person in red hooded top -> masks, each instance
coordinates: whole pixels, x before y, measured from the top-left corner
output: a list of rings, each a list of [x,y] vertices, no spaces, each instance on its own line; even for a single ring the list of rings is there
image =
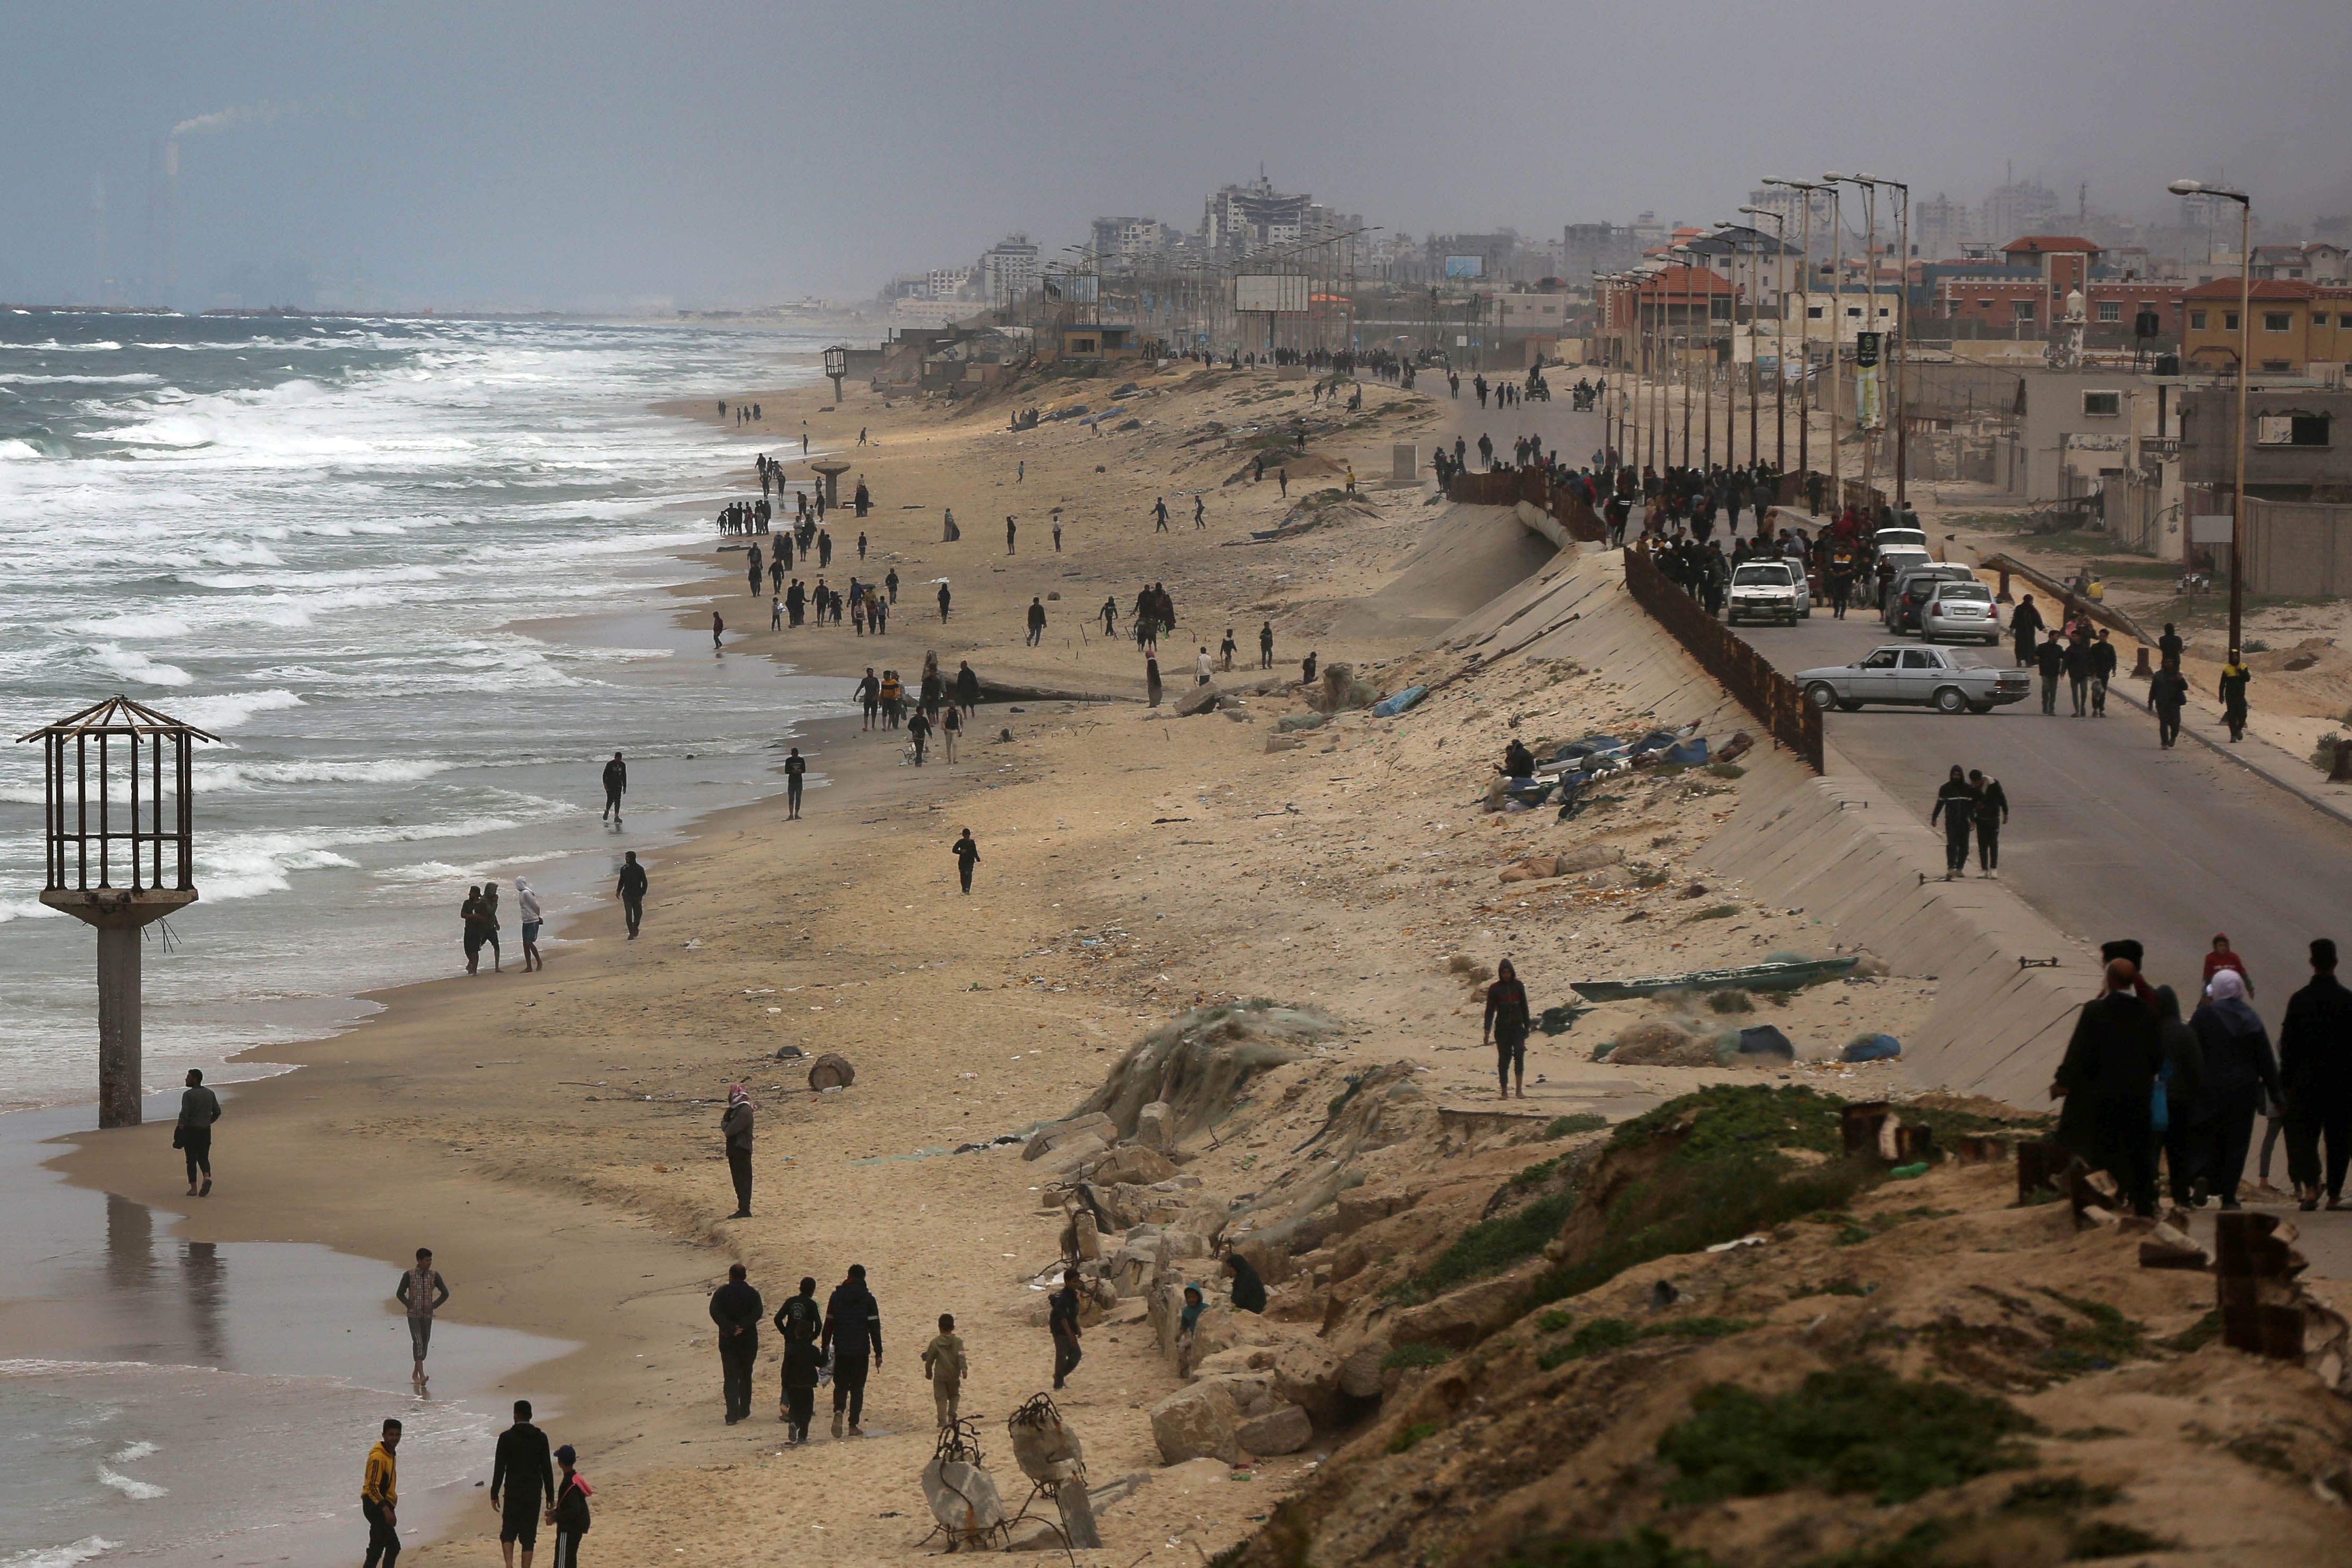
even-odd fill
[[[2217,973],[2224,969],[2236,971],[2243,982],[2246,994],[2250,996],[2253,994],[2253,987],[2242,959],[2232,951],[2227,933],[2216,933],[2212,940],[2211,947],[2203,962],[2203,983],[2209,986]]]

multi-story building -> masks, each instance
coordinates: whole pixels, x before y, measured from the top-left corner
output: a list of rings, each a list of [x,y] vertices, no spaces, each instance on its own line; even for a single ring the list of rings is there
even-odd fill
[[[2012,179],[1995,188],[1982,203],[1979,232],[1990,238],[2004,235],[2030,235],[2052,231],[2062,215],[2057,193],[2033,180],[2017,181]]]
[[[973,276],[973,269],[970,268],[931,268],[925,275],[925,296],[934,301],[963,299]]]
[[[1632,266],[1640,258],[1640,250],[1630,226],[1605,223],[1565,224],[1562,233],[1559,276],[1572,283],[1579,283],[1596,273],[1612,273]]]
[[[1244,184],[1228,184],[1208,197],[1199,234],[1204,248],[1213,255],[1232,256],[1297,242],[1307,222],[1308,208],[1314,205],[1309,195],[1277,193],[1263,174],[1255,180]]]
[[[1929,258],[1952,258],[1961,255],[1961,246],[1972,237],[1970,211],[1965,204],[1952,201],[1940,191],[1933,199],[1920,202],[1911,222],[1914,255]]]
[[[1182,238],[1181,232],[1151,216],[1097,216],[1092,220],[1090,247],[1095,256],[1106,266],[1117,267],[1163,254],[1176,247]]]
[[[999,305],[1020,301],[1037,287],[1041,263],[1041,247],[1022,232],[1011,235],[981,257],[976,268],[981,297],[989,304]]]
[[[2252,283],[2251,354],[2254,373],[2295,375],[2315,374],[2314,366],[2340,366],[2352,358],[2352,287],[2285,279],[2258,279]],[[2186,290],[2182,302],[2187,316],[2181,337],[2184,368],[2213,374],[2231,374],[2238,363],[2241,335],[2241,283],[2238,279],[2218,279]]]

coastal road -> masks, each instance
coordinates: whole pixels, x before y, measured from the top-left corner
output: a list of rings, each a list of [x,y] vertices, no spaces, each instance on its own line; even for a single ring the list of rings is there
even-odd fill
[[[2062,682],[2058,717],[2040,714],[2038,681],[2028,701],[1978,717],[1877,708],[1826,714],[1828,742],[1855,766],[1917,809],[1923,823],[1949,765],[1979,768],[2002,782],[2013,816],[2002,837],[2002,879],[2063,931],[2093,943],[2129,936],[2145,942],[2151,981],[2179,986],[2187,1008],[2212,934],[2227,931],[2256,979],[2258,1008],[2274,1026],[2289,994],[2307,979],[2306,942],[2322,934],[2352,943],[2345,889],[2352,884],[2352,830],[2185,737],[2172,751],[2158,748],[2154,720],[2127,702],[2110,700],[2107,719],[2074,719]],[[1821,609],[1796,627],[1742,627],[1741,636],[1785,673],[1852,660],[1895,637],[1875,617],[1853,613],[1842,624]],[[1969,651],[1986,664],[2010,664],[2007,644]]]

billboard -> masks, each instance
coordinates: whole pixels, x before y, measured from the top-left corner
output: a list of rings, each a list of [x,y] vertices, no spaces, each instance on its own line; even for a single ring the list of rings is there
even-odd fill
[[[1306,313],[1309,309],[1308,279],[1303,274],[1236,274],[1234,279],[1234,310],[1241,313]]]
[[[1472,279],[1483,277],[1484,257],[1480,255],[1446,256],[1444,265],[1444,276],[1448,279]]]

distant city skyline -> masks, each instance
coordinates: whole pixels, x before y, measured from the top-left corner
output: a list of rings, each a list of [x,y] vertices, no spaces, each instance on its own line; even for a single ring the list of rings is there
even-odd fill
[[[2351,142],[2352,30],[2324,0],[2262,0],[2221,13],[2178,0],[2094,0],[2058,9],[2011,1],[1819,0],[1759,16],[1723,0],[1665,0],[1637,10],[1503,1],[1367,11],[1323,0],[1107,13],[1052,0],[1010,11],[880,0],[854,13],[797,13],[722,0],[681,17],[610,0],[481,8],[428,0],[391,12],[309,6],[34,2],[0,14],[0,121],[14,154],[0,174],[0,300],[270,303],[617,310],[867,298],[893,273],[965,267],[1010,232],[1057,252],[1108,216],[1196,234],[1205,196],[1256,179],[1393,234],[1503,232],[1557,242],[1567,224],[1728,220],[1763,175],[1860,165],[1911,182],[1923,208],[1941,193],[1978,227],[1995,186],[2039,187],[2060,214],[2092,206],[2147,227],[2179,224],[2167,179],[2235,177],[2253,192],[2266,236],[2287,237],[2352,209],[2352,170],[2326,151]]]

